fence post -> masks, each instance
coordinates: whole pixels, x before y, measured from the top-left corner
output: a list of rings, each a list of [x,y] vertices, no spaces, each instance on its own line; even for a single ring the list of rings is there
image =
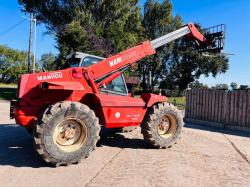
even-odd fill
[[[226,128],[227,122],[227,117],[230,117],[228,116],[227,115],[227,111],[229,111],[228,108],[228,91],[225,90],[224,93],[224,97],[223,112],[223,128]]]

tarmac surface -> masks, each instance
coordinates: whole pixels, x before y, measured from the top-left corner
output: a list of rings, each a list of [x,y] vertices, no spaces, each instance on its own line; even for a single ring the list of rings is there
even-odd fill
[[[89,158],[82,160],[81,164],[55,168],[49,166],[42,161],[33,149],[32,137],[27,133],[25,129],[15,124],[14,120],[9,120],[9,102],[0,101],[0,186],[37,186],[35,187],[46,186],[109,186],[190,186],[250,186],[250,133],[212,128],[190,124],[185,124],[182,137],[178,143],[171,148],[165,150],[155,149],[143,141],[142,136],[139,129],[129,133],[121,133],[117,134],[109,132],[103,132],[97,149],[91,153]]]

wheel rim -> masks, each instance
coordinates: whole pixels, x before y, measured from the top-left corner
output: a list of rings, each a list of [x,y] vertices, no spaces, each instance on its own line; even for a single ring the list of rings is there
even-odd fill
[[[177,121],[175,116],[171,114],[166,114],[166,115],[162,117],[158,123],[157,130],[158,133],[160,137],[165,139],[170,138],[176,133],[177,127]]]
[[[57,125],[54,131],[53,138],[54,143],[62,150],[66,152],[71,152],[75,151],[79,149],[86,143],[87,135],[87,128],[85,124],[85,123],[80,120],[72,118],[67,118]]]

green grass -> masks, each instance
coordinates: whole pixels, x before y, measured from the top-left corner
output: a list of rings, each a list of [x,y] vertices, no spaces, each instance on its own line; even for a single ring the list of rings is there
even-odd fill
[[[0,83],[0,88],[17,88],[17,84],[11,83],[12,84]]]
[[[15,99],[16,97],[16,85],[12,84],[14,85],[11,84],[11,85],[2,84],[1,82],[0,87],[0,99],[4,100],[8,100]]]
[[[169,102],[174,104],[175,103],[178,105],[185,105],[185,97],[168,97],[168,100]]]
[[[173,104],[179,108],[180,110],[184,110],[185,108],[185,104],[186,100],[185,97],[168,97],[168,100],[167,101]],[[139,95],[135,95],[135,97],[139,98],[141,96]]]
[[[186,102],[185,97],[168,97],[168,101],[176,106],[180,109],[183,110],[185,109],[185,100]]]

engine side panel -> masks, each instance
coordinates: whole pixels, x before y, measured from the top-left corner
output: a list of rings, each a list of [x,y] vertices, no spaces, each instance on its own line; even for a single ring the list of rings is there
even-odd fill
[[[122,96],[106,95],[98,94],[96,95],[99,100],[104,117],[104,121],[103,124],[104,124],[106,128],[113,128],[129,126],[136,126],[140,125],[143,120],[145,114],[147,110],[146,105],[146,103],[140,98],[135,98],[127,96]]]

